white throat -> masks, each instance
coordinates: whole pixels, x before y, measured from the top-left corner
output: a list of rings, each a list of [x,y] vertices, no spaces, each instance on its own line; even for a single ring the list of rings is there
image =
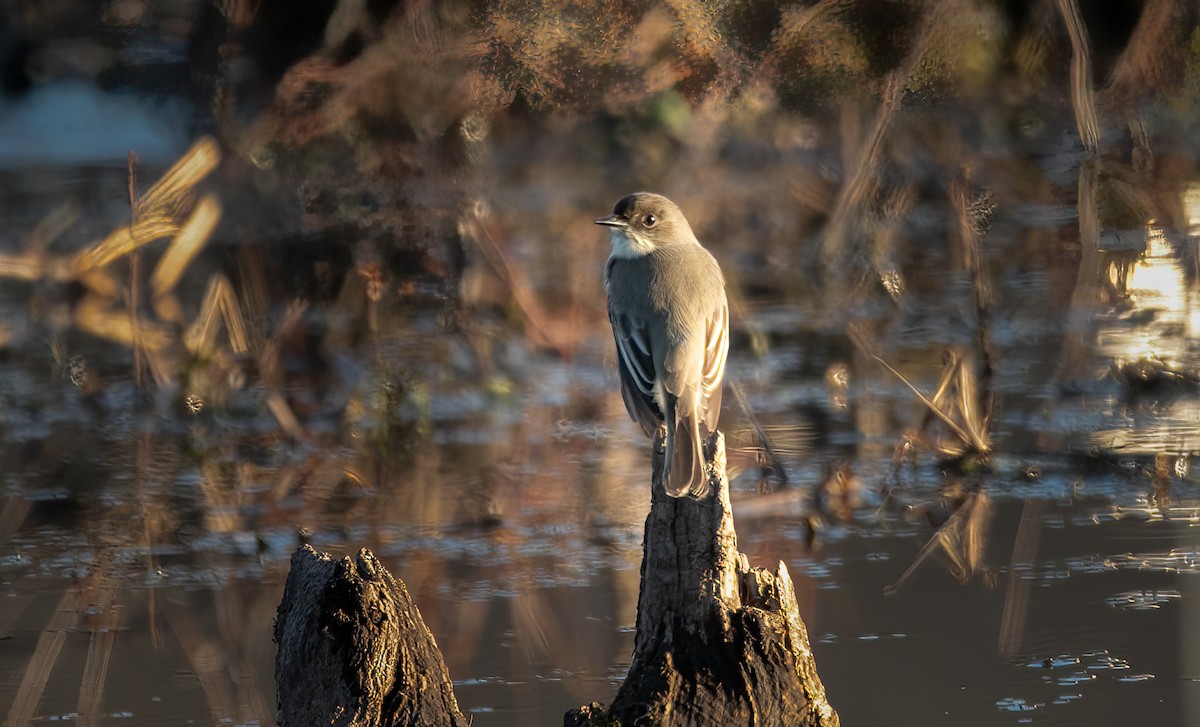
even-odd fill
[[[611,233],[611,243],[612,249],[611,258],[632,259],[642,257],[650,253],[654,248],[653,244],[647,240],[641,239],[637,235],[627,228],[612,228]]]

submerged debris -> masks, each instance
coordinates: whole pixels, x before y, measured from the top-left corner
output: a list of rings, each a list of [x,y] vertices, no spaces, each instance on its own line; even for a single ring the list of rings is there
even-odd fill
[[[1133,360],[1114,360],[1111,364],[1109,376],[1124,388],[1128,400],[1150,399],[1159,400],[1187,394],[1200,392],[1200,376],[1193,372],[1184,371],[1155,355],[1145,355]]]

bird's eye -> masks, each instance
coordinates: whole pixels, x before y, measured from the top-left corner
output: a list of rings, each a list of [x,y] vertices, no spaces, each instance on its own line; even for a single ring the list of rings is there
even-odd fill
[[[652,227],[658,222],[657,217],[653,214],[647,214],[643,219],[643,224],[647,227]]]

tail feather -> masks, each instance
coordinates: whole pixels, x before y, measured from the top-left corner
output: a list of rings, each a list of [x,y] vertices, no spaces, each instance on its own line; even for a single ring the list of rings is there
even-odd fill
[[[708,477],[704,464],[703,447],[697,417],[679,414],[676,419],[674,427],[668,427],[666,447],[667,453],[667,467],[664,479],[664,486],[667,493],[674,497],[681,497],[688,494],[697,499],[707,494],[709,489]]]

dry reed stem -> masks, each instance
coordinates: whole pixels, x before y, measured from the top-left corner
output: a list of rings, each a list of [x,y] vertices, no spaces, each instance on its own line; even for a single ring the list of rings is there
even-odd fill
[[[827,225],[822,235],[821,255],[824,269],[827,275],[836,273],[840,277],[840,270],[846,258],[845,250],[862,214],[863,206],[873,193],[877,185],[876,169],[882,151],[883,143],[895,112],[899,109],[903,88],[903,77],[897,73],[891,75],[885,82],[881,104],[869,134],[853,161],[848,160],[847,166],[852,171],[839,192]]]
[[[68,261],[45,253],[51,243],[78,221],[78,209],[73,203],[64,203],[54,210],[37,224],[26,240],[23,251],[17,254],[0,254],[0,277],[5,277],[30,281],[47,279],[59,282],[68,282],[74,277]]]
[[[960,413],[963,425],[971,435],[969,442],[977,453],[985,453],[989,451],[989,428],[991,416],[991,397],[980,385],[974,367],[974,356],[961,356],[952,353],[956,360],[953,365],[956,371],[955,381],[957,394],[956,403]]]
[[[958,571],[955,575],[963,583],[974,575],[983,571],[992,512],[992,504],[986,492],[978,491],[968,495],[959,512],[966,511],[965,515],[950,532],[951,546],[949,550]]]
[[[128,346],[141,345],[145,350],[154,352],[161,351],[169,346],[172,339],[169,333],[160,327],[142,325],[135,335],[132,321],[127,311],[118,311],[113,305],[113,301],[94,295],[86,295],[73,310],[73,320],[79,329],[97,336]]]
[[[300,300],[295,300],[289,306],[282,319],[277,326],[275,332],[262,347],[257,356],[260,376],[260,380],[266,384],[276,387],[282,383],[283,377],[280,358],[282,347],[285,341],[301,323],[308,308],[308,303]]]
[[[205,694],[214,722],[219,724],[232,720],[241,724],[237,701],[229,682],[223,650],[218,643],[206,636],[189,610],[180,605],[168,602],[162,610]]]
[[[192,190],[208,174],[215,169],[220,160],[220,151],[215,141],[207,137],[201,139],[179,160],[137,202],[137,208],[130,225],[116,229],[99,242],[79,252],[71,259],[70,268],[75,276],[103,267],[149,243],[176,234],[179,229],[178,217],[187,207]]]
[[[119,620],[113,624],[113,628],[93,632],[91,636],[83,674],[77,711],[79,724],[89,727],[101,724],[101,713],[103,705],[104,687],[119,624]]]
[[[1077,0],[1057,0],[1057,6],[1066,26],[1072,47],[1071,76],[1071,96],[1078,132],[1085,149],[1093,155],[1099,152],[1100,128],[1096,113],[1089,44],[1086,30]]]
[[[308,435],[303,426],[299,421],[279,390],[273,390],[267,394],[266,403],[268,408],[286,434],[299,441],[308,441]]]
[[[969,436],[962,440],[962,444],[979,454],[987,454],[990,450],[989,428],[991,415],[991,398],[982,394],[975,367],[973,354],[954,348],[947,350],[944,378],[951,386],[939,392],[944,398],[935,397],[932,401],[953,417],[957,413],[956,419]],[[962,447],[940,446],[942,454],[953,456],[963,454]],[[921,428],[929,424],[927,419]],[[948,396],[952,390],[954,397]]]
[[[1098,251],[1100,228],[1099,212],[1097,201],[1100,161],[1088,161],[1080,166],[1078,184],[1078,212],[1080,244],[1086,250]],[[1098,264],[1094,271],[1090,271],[1093,277],[1100,272]],[[1095,262],[1100,263],[1098,254]],[[1087,259],[1086,251],[1083,258]]]
[[[201,356],[210,354],[216,343],[218,332],[218,323],[223,321],[233,350],[238,353],[243,353],[249,350],[249,343],[244,319],[240,311],[240,307],[232,285],[224,275],[218,273],[211,277],[198,317],[184,333],[183,342],[186,349],[194,355]]]
[[[981,246],[981,226],[987,223],[981,216],[986,216],[989,212],[980,210],[978,205],[973,204],[965,177],[952,181],[949,193],[958,225],[958,240],[960,247],[960,264],[970,279],[975,296],[976,310],[985,315],[990,309],[993,296]],[[980,199],[982,204],[986,204],[990,198],[986,195]]]
[[[977,334],[977,354],[950,352],[956,357],[958,405],[965,426],[972,434],[975,440],[986,442],[993,412],[993,397],[991,391],[991,380],[994,367],[990,338],[990,329],[993,294],[981,243],[981,237],[991,211],[990,197],[986,194],[972,201],[966,173],[951,184],[949,195],[958,222],[959,263],[969,280],[974,297],[975,326]]]
[[[116,636],[120,627],[123,611],[117,604],[119,585],[115,580],[106,577],[93,580],[93,596],[88,607],[89,613],[94,615],[88,617],[91,633],[82,676],[77,711],[81,725],[100,725],[105,684]]]
[[[892,191],[883,205],[883,218],[874,235],[872,251],[872,263],[885,291],[897,302],[903,297],[906,285],[898,266],[895,261],[899,235],[903,220],[908,216],[916,200],[917,192],[915,183],[908,183]]]
[[[930,412],[945,424],[965,443],[971,446],[976,452],[985,453],[989,451],[988,445],[978,434],[969,427],[965,427],[956,421],[951,411],[947,411],[935,401],[918,388],[880,356],[867,350],[868,355],[882,365],[910,389],[927,408]],[[945,389],[939,389],[944,393]]]
[[[169,355],[169,351],[165,349],[159,350],[150,350],[143,347],[143,360],[156,384],[160,389],[169,387],[175,380],[175,374],[179,369],[177,360]]]
[[[111,269],[101,268],[88,271],[79,276],[77,280],[92,293],[101,297],[114,301],[119,299],[122,294],[120,283]]]
[[[218,629],[227,652],[231,654],[230,675],[236,691],[240,713],[248,722],[263,725],[274,723],[274,711],[263,700],[255,670],[245,655],[248,645],[255,643],[254,635],[249,628],[246,609],[242,608],[232,589],[227,587],[214,592]]]
[[[294,301],[278,325],[275,333],[262,347],[257,356],[261,384],[270,388],[266,398],[266,404],[284,432],[298,441],[307,441],[309,436],[278,388],[283,382],[280,354],[284,341],[301,322],[308,307],[308,303],[301,301]]]
[[[141,545],[146,553],[148,569],[151,573],[159,572],[154,552],[154,519],[151,515],[151,499],[147,491],[147,483],[152,481],[151,464],[151,441],[150,432],[143,429],[136,438],[134,444],[134,474],[138,503],[141,513]],[[155,649],[161,649],[162,641],[158,621],[156,589],[150,588],[147,592],[147,619],[152,643]],[[157,357],[152,356],[148,359],[151,363],[151,372],[155,375],[156,367],[153,363]]]
[[[932,403],[940,409],[948,398],[955,379],[955,370],[953,366],[948,365],[944,366],[937,385],[932,396],[929,397]],[[927,412],[927,416],[933,416],[932,413]]]
[[[1086,160],[1079,168],[1078,191],[1078,211],[1081,258],[1068,312],[1068,319],[1064,326],[1063,351],[1060,356],[1056,378],[1059,382],[1085,376],[1089,363],[1092,333],[1097,325],[1094,309],[1100,298],[1100,283],[1103,270],[1103,257],[1099,250],[1099,223],[1096,196],[1099,160]]]
[[[90,292],[71,310],[75,325],[83,331],[130,347],[133,351],[135,379],[139,382],[143,368],[149,368],[159,387],[173,382],[176,369],[164,353],[173,339],[162,326],[145,324],[140,318],[140,267],[136,251],[149,242],[177,234],[153,273],[154,309],[163,321],[178,322],[183,316],[177,301],[167,295],[204,244],[220,216],[220,206],[212,195],[204,196],[181,227],[179,218],[190,207],[193,188],[219,164],[220,154],[216,141],[203,137],[140,199],[136,187],[136,156],[130,153],[128,170],[131,223],[114,230],[103,239],[67,259],[41,254],[48,242],[59,234],[74,217],[58,210],[41,223],[21,255],[0,255],[0,277],[61,282],[80,281]],[[225,318],[233,347],[240,352],[249,347],[235,297],[230,292],[215,301]],[[124,256],[131,256],[131,279],[126,291],[106,266]],[[115,305],[127,291],[127,310],[119,311]]]
[[[51,244],[77,223],[79,219],[79,208],[76,203],[69,201],[61,204],[40,220],[28,236],[23,247],[25,252],[31,254],[45,253]]]
[[[210,173],[215,170],[221,159],[220,147],[212,137],[202,137],[141,197],[140,207],[152,209],[173,208],[186,201],[192,190]]]
[[[128,306],[135,345],[132,347],[133,357],[133,371],[135,386],[139,391],[142,387],[143,369],[143,347],[141,341],[139,318],[140,296],[140,254],[135,251],[130,254],[129,291]],[[137,168],[138,158],[134,152],[130,151],[127,158],[128,176],[128,198],[130,209],[130,229],[136,228],[139,215],[139,202],[137,186]]]
[[[239,246],[237,252],[237,278],[239,285],[239,297],[244,307],[248,330],[252,331],[252,340],[261,341],[267,339],[266,322],[270,320],[272,305],[266,280],[267,274],[264,269],[263,251],[247,246]]]
[[[153,295],[157,298],[172,291],[188,267],[203,248],[220,219],[222,212],[221,206],[215,195],[205,194],[197,203],[172,242],[159,260],[151,276],[150,282]]]
[[[221,464],[211,459],[205,459],[200,466],[199,490],[204,499],[204,522],[207,532],[224,533],[237,532],[243,524],[238,510],[241,503],[237,492],[229,486],[223,473]]]
[[[156,318],[161,321],[179,326],[183,325],[185,316],[181,305],[177,297],[168,293],[151,299],[151,307]]]
[[[959,224],[959,241],[962,248],[962,263],[972,287],[974,295],[978,353],[981,358],[978,370],[980,380],[981,397],[975,400],[983,410],[981,428],[986,429],[992,414],[991,380],[995,365],[990,336],[993,300],[992,286],[981,243],[982,234],[988,223],[987,219],[992,213],[991,195],[987,193],[973,200],[968,196],[967,183],[964,178],[952,184],[951,193]]]
[[[0,277],[31,281],[46,279],[57,282],[69,282],[76,276],[68,261],[46,256],[39,253],[22,252],[17,254],[0,254]]]
[[[82,611],[89,605],[90,593],[86,585],[65,590],[49,622],[42,632],[16,692],[14,701],[10,707],[5,724],[11,727],[22,727],[31,724],[51,673],[65,643],[68,633],[76,628]]]
[[[523,272],[512,260],[510,255],[496,239],[486,210],[477,203],[465,217],[461,226],[464,236],[471,240],[497,275],[509,289],[514,302],[521,311],[536,340],[561,354],[573,347],[574,342],[550,327],[548,317],[535,297]]]
[[[1019,652],[1024,633],[1027,613],[1030,582],[1018,574],[1017,565],[1024,563],[1032,563],[1036,556],[1041,529],[1041,520],[1046,507],[1046,501],[1042,499],[1027,499],[1024,503],[1021,519],[1013,546],[1008,571],[1008,580],[998,643],[999,656],[1005,659],[1012,659]]]
[[[840,278],[846,247],[862,214],[863,207],[878,185],[876,170],[882,153],[883,145],[893,118],[900,108],[906,80],[929,49],[934,32],[953,0],[931,0],[927,3],[920,29],[907,55],[898,68],[887,76],[881,90],[881,102],[867,137],[853,159],[846,159],[846,168],[851,171],[838,196],[826,228],[822,236],[821,252],[822,266],[825,273]]]
[[[983,570],[984,554],[991,515],[991,500],[984,492],[973,492],[968,494],[960,506],[929,540],[899,579],[884,589],[886,595],[893,595],[928,558],[941,552],[949,559],[948,567],[952,575],[962,583]]]
[[[131,253],[145,245],[174,235],[178,230],[178,223],[173,215],[159,210],[154,210],[139,219],[134,225],[118,227],[99,242],[77,253],[69,262],[72,277],[78,277],[86,273],[103,267]]]

